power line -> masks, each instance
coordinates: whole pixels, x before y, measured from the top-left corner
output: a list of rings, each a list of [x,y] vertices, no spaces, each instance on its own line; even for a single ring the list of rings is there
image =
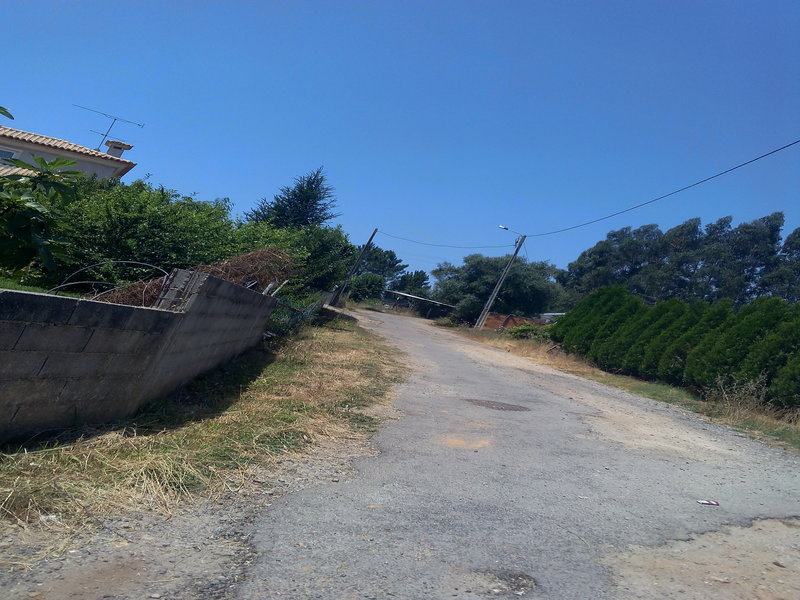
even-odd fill
[[[483,246],[462,246],[430,243],[422,242],[390,234],[379,230],[380,234],[393,238],[421,245],[449,248],[464,249],[475,249],[498,248],[514,247],[514,244],[495,245]]]
[[[653,203],[702,184],[762,159],[800,143],[800,139],[742,163],[711,176],[658,197],[602,217],[572,226],[556,230],[534,234],[529,234],[528,237],[539,237],[551,235],[579,228],[602,221]]]

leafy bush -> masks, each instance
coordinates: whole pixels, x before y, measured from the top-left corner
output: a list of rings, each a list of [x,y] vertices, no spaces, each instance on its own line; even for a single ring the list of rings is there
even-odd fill
[[[506,334],[515,339],[530,339],[545,342],[551,342],[552,340],[551,334],[552,325],[537,325],[526,323],[515,327],[507,328],[505,331]]]
[[[657,377],[668,382],[700,387],[711,400],[732,394],[753,396],[752,402],[769,402],[782,407],[800,407],[800,307],[774,297],[759,298],[733,312],[731,300],[721,301],[710,307],[704,302],[687,303],[674,298],[648,308],[637,298],[618,287],[608,287],[589,295],[551,328],[552,338],[564,342],[566,349],[595,360],[602,368],[620,370],[650,378]]]
[[[648,318],[639,323],[643,327],[631,338],[622,342],[627,349],[621,365],[623,371],[632,374],[641,375],[643,359],[647,348],[654,338],[671,324],[677,318],[684,307],[683,301],[673,298],[655,305],[648,313]]]
[[[646,349],[641,366],[641,373],[643,377],[654,379],[659,377],[658,370],[662,360],[667,354],[670,345],[690,328],[698,322],[708,307],[707,303],[700,301],[682,304],[682,310],[680,314],[675,316],[674,320],[653,339]]]
[[[684,374],[687,358],[708,333],[720,326],[732,316],[732,300],[723,300],[701,312],[699,320],[691,326],[679,337],[670,343],[659,361],[657,374],[660,379],[675,384],[684,384]]]
[[[768,391],[769,398],[773,404],[784,407],[800,407],[800,353],[795,353],[788,361],[778,372]]]
[[[758,298],[750,304],[741,308],[721,327],[706,336],[687,362],[685,377],[689,383],[703,387],[711,386],[719,375],[732,375],[758,340],[774,329],[789,316],[789,306],[784,300],[777,298]]]
[[[638,321],[649,309],[639,297],[629,296],[620,306],[618,310],[608,319],[599,332],[588,354],[588,358],[594,361],[603,368],[616,368],[621,362],[627,347],[620,343],[620,339],[625,339],[629,332],[637,326]]]
[[[587,308],[580,319],[568,320],[566,324],[561,324],[569,314],[557,322],[554,327],[554,331],[565,331],[563,338],[564,346],[567,352],[585,355],[591,347],[600,329],[608,317],[616,311],[628,294],[622,286],[614,286],[599,290],[583,300],[578,306],[585,304]]]
[[[382,276],[372,273],[365,273],[365,274],[354,277],[350,283],[349,292],[350,299],[357,301],[361,301],[370,298],[379,298],[383,291],[385,282]]]
[[[795,305],[792,310],[793,318],[778,325],[773,331],[769,332],[753,346],[737,372],[737,376],[741,379],[754,379],[758,377],[763,377],[767,385],[771,384],[778,372],[789,361],[792,356],[800,351],[800,305]]]

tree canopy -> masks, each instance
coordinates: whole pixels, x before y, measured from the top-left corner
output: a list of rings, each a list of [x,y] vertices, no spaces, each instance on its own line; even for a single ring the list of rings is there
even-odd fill
[[[510,256],[489,257],[479,254],[471,254],[463,258],[463,265],[457,266],[447,262],[441,263],[431,273],[436,279],[432,299],[457,306],[452,315],[458,320],[471,321],[476,319],[498,280]],[[530,315],[559,308],[565,299],[562,288],[555,280],[558,270],[555,266],[547,262],[529,262],[518,256],[512,267],[493,308],[498,312]]]
[[[245,213],[248,221],[259,222],[269,221],[277,228],[297,228],[309,226],[320,226],[340,214],[332,212],[336,205],[333,187],[327,184],[324,169],[320,167],[310,173],[296,177],[293,186],[285,186],[281,188],[279,193],[274,196],[272,202],[263,197],[254,209]]]
[[[409,265],[403,264],[394,251],[390,250],[385,250],[375,245],[371,245],[364,254],[361,262],[356,272],[357,275],[368,273],[378,275],[384,279],[384,286],[392,283]],[[362,245],[359,250],[363,249]]]
[[[431,291],[429,278],[427,273],[422,270],[416,270],[414,271],[406,271],[399,276],[390,283],[388,289],[422,297],[428,297]]]
[[[800,228],[781,241],[784,214],[777,212],[732,228],[730,216],[722,218],[701,228],[700,218],[691,219],[663,233],[656,225],[647,225],[634,229],[627,227],[609,232],[606,238],[580,254],[559,277],[559,281],[567,288],[583,296],[603,286],[622,284],[632,291],[653,301],[676,297],[686,300],[701,299],[711,302],[730,297],[739,306],[761,296],[778,296],[794,302],[800,297]]]

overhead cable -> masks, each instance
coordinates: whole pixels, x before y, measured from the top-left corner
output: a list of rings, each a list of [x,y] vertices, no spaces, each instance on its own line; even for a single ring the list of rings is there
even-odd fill
[[[702,184],[762,159],[800,143],[800,139],[742,163],[735,166],[666,194],[605,216],[572,226],[547,232],[533,234],[529,234],[528,237],[539,237],[551,235],[579,228],[602,221],[653,203]]]
[[[422,242],[390,234],[380,230],[377,233],[393,238],[417,244],[429,246],[450,248],[463,249],[475,249],[498,248],[514,247],[514,244],[513,244],[478,246],[464,246],[441,244]]]

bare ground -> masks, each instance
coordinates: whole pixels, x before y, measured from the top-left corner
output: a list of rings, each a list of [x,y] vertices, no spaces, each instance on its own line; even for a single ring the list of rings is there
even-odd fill
[[[325,486],[353,475],[352,459],[376,454],[367,436],[355,435],[344,439],[330,439],[304,455],[285,455],[272,471],[254,475],[254,483],[212,499],[187,506],[169,518],[147,513],[129,514],[106,520],[98,530],[63,541],[64,551],[55,558],[0,574],[0,595],[11,600],[31,599],[70,600],[156,598],[182,599],[205,598],[231,598],[255,557],[251,539],[254,518],[267,514],[274,498],[311,486]],[[605,564],[612,570],[618,598],[652,598],[793,600],[800,597],[800,518],[757,520],[695,535],[657,547],[635,546],[623,550],[607,548]],[[703,417],[638,398],[635,404],[622,392],[435,330],[433,337],[444,336],[464,354],[484,362],[540,375],[541,385],[550,387],[552,392],[593,409],[582,418],[589,424],[590,437],[610,441],[632,450],[654,450],[690,461],[726,460],[736,453],[719,426],[708,423],[701,435],[685,424]],[[26,531],[8,526],[0,532],[0,551],[21,556],[59,542],[60,533],[42,528]],[[473,587],[484,589],[484,597],[536,595],[536,582],[514,574],[475,573]],[[445,439],[447,445],[480,448],[480,440]],[[397,416],[388,406],[375,408],[374,414],[388,419]]]

